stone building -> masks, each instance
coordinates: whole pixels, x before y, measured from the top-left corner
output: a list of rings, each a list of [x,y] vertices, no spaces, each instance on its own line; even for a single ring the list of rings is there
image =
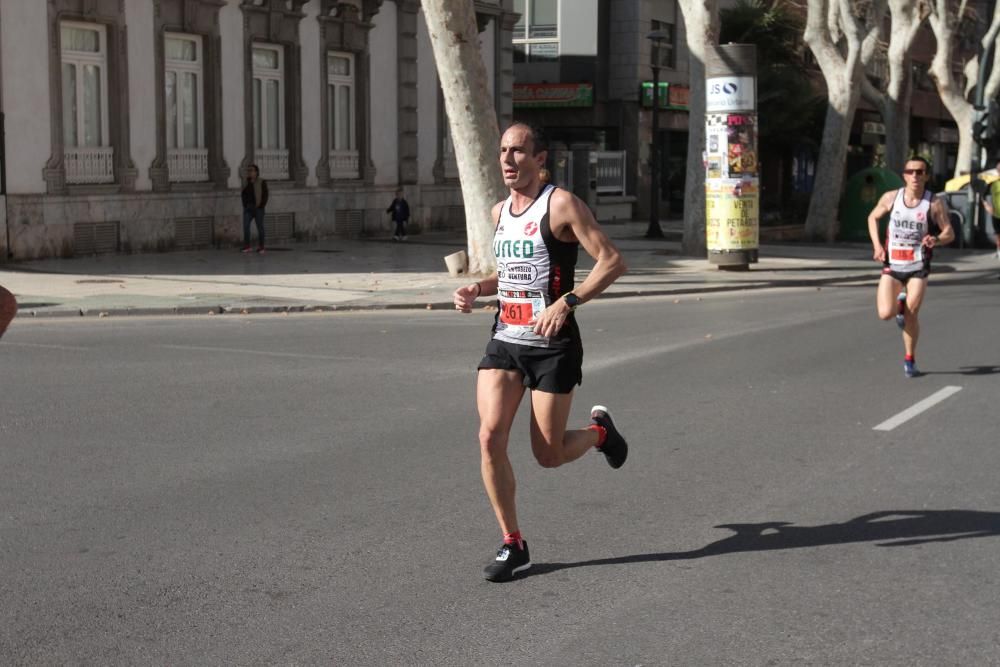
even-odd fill
[[[266,221],[269,243],[390,232],[385,210],[397,187],[403,188],[413,210],[413,219],[423,230],[464,225],[461,195],[428,33],[418,0],[0,0],[0,110],[4,133],[0,149],[0,261],[111,252],[143,252],[238,244],[243,236],[239,192],[247,166],[258,164],[271,192]],[[510,122],[512,74],[511,31],[516,20],[511,0],[476,1],[481,46],[500,123]]]

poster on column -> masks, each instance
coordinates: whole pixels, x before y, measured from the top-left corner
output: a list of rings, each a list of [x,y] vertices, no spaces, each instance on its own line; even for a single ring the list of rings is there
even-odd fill
[[[706,119],[706,177],[710,179],[729,178],[728,155],[728,135],[727,114],[707,114]]]
[[[757,131],[754,114],[729,114],[726,118],[726,133],[727,155],[728,177],[749,176],[758,176],[757,146]]]
[[[758,204],[759,200],[758,179],[754,177],[708,179],[706,183],[706,240],[708,249],[714,251],[751,250],[759,247]]]

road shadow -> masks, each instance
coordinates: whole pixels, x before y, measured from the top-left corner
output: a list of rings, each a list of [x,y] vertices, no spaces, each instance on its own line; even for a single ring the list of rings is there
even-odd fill
[[[898,547],[982,537],[1000,536],[1000,513],[968,510],[893,510],[866,514],[843,523],[835,523],[801,527],[785,521],[739,524],[722,524],[715,527],[733,530],[732,535],[695,550],[687,551],[646,553],[573,562],[543,562],[534,564],[529,572],[534,576],[580,567],[689,560],[736,553],[807,548],[849,543],[872,542],[881,547]]]
[[[979,366],[965,366],[961,367],[956,371],[921,371],[921,375],[964,375],[969,376],[990,375],[1000,373],[1000,365],[981,365]]]

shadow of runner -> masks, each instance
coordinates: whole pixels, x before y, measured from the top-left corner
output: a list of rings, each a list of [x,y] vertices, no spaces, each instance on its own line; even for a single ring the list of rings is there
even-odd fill
[[[805,548],[860,542],[875,542],[876,546],[895,547],[982,537],[1000,536],[1000,513],[968,510],[897,510],[872,513],[845,522],[811,526],[799,526],[783,521],[741,524],[722,524],[715,527],[731,529],[734,534],[699,549],[690,551],[647,553],[574,562],[535,563],[527,575],[539,575],[579,567],[687,560],[734,553]]]
[[[958,371],[921,371],[921,375],[931,375],[935,374],[944,375],[988,375],[1000,373],[1000,365],[983,365],[979,366],[961,366]]]

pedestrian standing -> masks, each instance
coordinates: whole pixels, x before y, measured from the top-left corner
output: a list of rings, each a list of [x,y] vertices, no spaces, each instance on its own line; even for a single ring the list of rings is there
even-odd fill
[[[403,189],[398,189],[392,202],[386,210],[390,215],[395,224],[395,230],[392,239],[395,241],[403,241],[407,240],[406,225],[410,215],[409,205],[405,198]]]
[[[247,171],[247,182],[241,193],[241,197],[243,208],[243,227],[244,245],[242,253],[252,253],[251,238],[251,221],[255,221],[258,237],[258,247],[257,251],[260,255],[265,253],[265,237],[264,222],[265,210],[268,199],[268,189],[266,181],[260,177],[259,170],[256,164],[251,164]]]
[[[18,307],[17,302],[13,294],[8,291],[4,287],[0,286],[0,336],[1,338],[8,326],[17,313]]]
[[[943,201],[925,188],[929,175],[929,163],[923,157],[914,156],[906,162],[903,172],[905,187],[884,193],[868,217],[869,232],[873,247],[873,259],[884,263],[877,291],[877,311],[880,319],[887,320],[895,317],[897,325],[901,328],[904,347],[904,375],[910,378],[920,375],[915,363],[916,348],[920,330],[918,314],[923,301],[930,272],[933,248],[939,244],[949,244],[955,237]],[[887,212],[890,216],[883,245],[879,235],[878,222]]]
[[[997,259],[1000,259],[1000,160],[997,161],[995,170],[997,171],[998,178],[989,185],[988,196],[983,198],[983,205],[986,210],[991,216]]]
[[[499,306],[485,354],[478,366],[477,393],[481,471],[486,491],[504,538],[495,558],[483,571],[487,581],[508,581],[531,566],[527,542],[523,539],[516,512],[514,475],[507,451],[511,427],[526,388],[531,391],[530,438],[534,458],[544,467],[553,468],[572,461],[595,449],[603,453],[612,468],[622,467],[629,451],[607,408],[594,405],[589,427],[567,430],[574,388],[582,381],[583,348],[574,310],[602,292],[627,270],[621,254],[599,226],[589,208],[572,193],[543,182],[540,173],[548,155],[544,136],[540,130],[517,122],[504,133],[500,147],[500,166],[510,195],[491,210],[495,228],[494,248],[498,270],[487,278],[455,290],[453,298],[456,309],[470,313],[476,297],[497,295]],[[585,280],[576,286],[573,275],[580,245],[596,262]]]

